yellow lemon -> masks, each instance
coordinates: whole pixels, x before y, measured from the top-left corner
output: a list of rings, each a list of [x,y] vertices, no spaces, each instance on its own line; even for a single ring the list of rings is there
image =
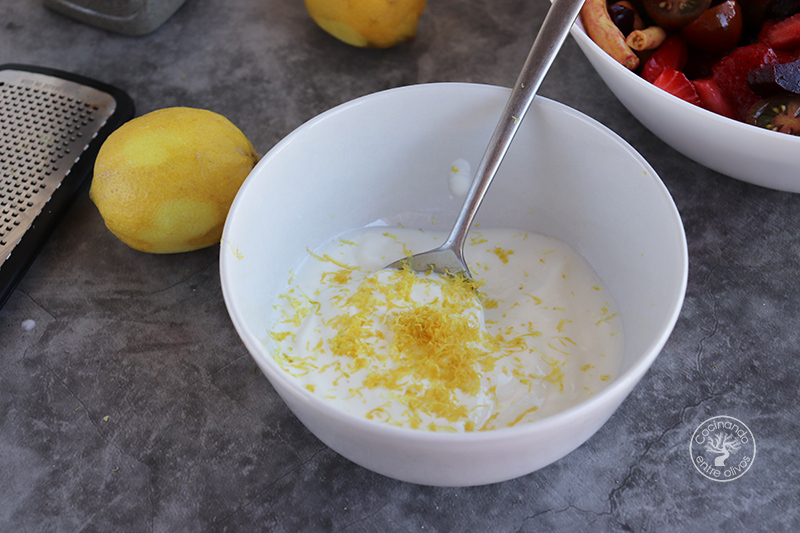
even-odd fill
[[[425,8],[426,0],[305,0],[306,7],[312,19],[325,31],[344,42],[357,47],[380,48],[387,48],[412,39],[416,33],[418,20]]]
[[[125,243],[137,250],[153,253],[175,253],[200,249],[219,242],[227,213],[240,186],[258,160],[258,156],[251,143],[239,129],[222,115],[206,110],[181,107],[173,107],[155,111],[129,121],[111,134],[102,145],[96,160],[90,195],[110,231]]]

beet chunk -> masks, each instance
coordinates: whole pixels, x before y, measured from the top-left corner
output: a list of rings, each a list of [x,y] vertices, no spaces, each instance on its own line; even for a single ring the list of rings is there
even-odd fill
[[[777,64],[769,64],[748,72],[747,77],[748,82],[754,92],[763,97],[770,96],[775,94],[786,93],[800,94],[800,59],[789,63]]]

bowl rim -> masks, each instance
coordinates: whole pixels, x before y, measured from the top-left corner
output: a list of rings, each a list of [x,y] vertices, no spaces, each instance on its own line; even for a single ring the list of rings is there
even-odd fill
[[[680,315],[685,298],[688,279],[688,248],[682,221],[671,195],[658,175],[641,154],[616,133],[596,120],[573,108],[542,96],[536,96],[533,105],[546,106],[579,119],[606,136],[617,144],[641,164],[665,201],[678,231],[681,275],[679,291],[671,305],[672,310],[666,322],[645,350],[645,354],[601,391],[571,407],[533,422],[485,431],[463,432],[436,432],[423,429],[393,426],[369,420],[335,407],[301,386],[279,367],[267,351],[262,340],[246,326],[247,322],[235,300],[229,278],[229,266],[236,259],[233,254],[221,252],[219,266],[223,298],[235,328],[251,355],[273,386],[275,379],[304,402],[314,404],[317,411],[336,421],[359,431],[402,437],[404,442],[422,442],[451,444],[456,442],[475,444],[512,438],[523,438],[560,426],[618,400],[622,401],[648,370],[663,349]],[[464,82],[433,82],[401,86],[371,93],[340,104],[319,114],[297,127],[268,151],[245,180],[230,209],[223,231],[222,242],[228,241],[240,206],[244,201],[248,189],[262,174],[260,170],[305,131],[339,114],[378,98],[390,98],[399,92],[436,90],[440,86],[460,87],[466,90],[487,93],[494,91],[510,92],[509,88],[488,84]]]

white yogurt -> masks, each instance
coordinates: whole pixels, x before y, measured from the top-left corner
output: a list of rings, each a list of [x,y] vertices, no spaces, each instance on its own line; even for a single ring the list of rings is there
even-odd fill
[[[507,229],[474,230],[464,252],[478,288],[438,277],[381,269],[392,260],[438,246],[447,235],[403,228],[367,227],[331,241],[314,252],[297,268],[279,302],[280,318],[269,329],[269,344],[276,362],[306,388],[349,413],[390,424],[439,431],[489,430],[534,421],[569,408],[603,389],[619,369],[623,347],[622,324],[611,295],[586,261],[569,246],[553,238]]]
[[[473,181],[473,177],[469,162],[464,159],[456,159],[451,165],[448,177],[448,185],[452,195],[455,197],[465,197]]]

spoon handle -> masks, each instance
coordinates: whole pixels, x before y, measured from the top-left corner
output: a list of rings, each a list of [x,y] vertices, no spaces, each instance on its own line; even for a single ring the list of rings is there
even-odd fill
[[[480,163],[459,215],[447,239],[441,247],[453,249],[459,257],[463,257],[463,249],[466,238],[476,213],[512,141],[546,74],[568,34],[585,0],[553,0],[512,91],[508,101]]]

